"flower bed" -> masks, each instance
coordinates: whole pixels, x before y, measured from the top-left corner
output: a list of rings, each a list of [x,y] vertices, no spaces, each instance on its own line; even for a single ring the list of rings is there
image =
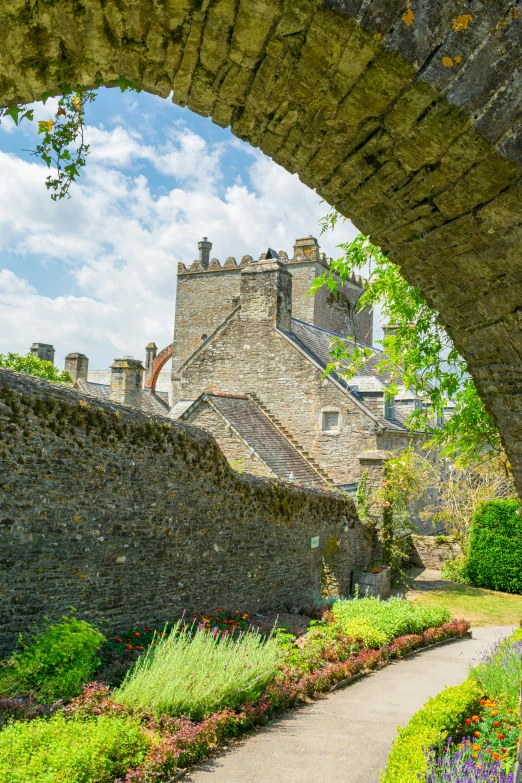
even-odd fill
[[[84,687],[81,694],[65,705],[53,705],[67,721],[91,721],[89,732],[98,737],[96,721],[100,718],[137,721],[143,742],[138,747],[145,750],[118,780],[122,783],[148,783],[170,779],[177,769],[190,765],[214,752],[219,745],[280,713],[355,677],[384,666],[391,660],[432,644],[465,635],[470,625],[463,621],[442,622],[436,627],[426,627],[427,621],[444,619],[442,614],[434,615],[394,602],[387,608],[374,599],[360,599],[352,610],[345,609],[340,619],[332,611],[324,611],[322,620],[312,623],[309,631],[299,638],[279,630],[268,646],[260,643],[258,655],[254,638],[251,643],[247,616],[236,613],[226,616],[220,612],[197,617],[195,623],[164,626],[158,638],[148,625],[141,629],[132,629],[108,642],[102,658],[110,652],[112,665],[120,661],[123,670],[138,660],[133,672],[145,671],[144,656],[147,649],[151,667],[154,663],[154,656],[169,648],[174,668],[179,666],[187,647],[194,643],[194,650],[219,645],[219,656],[241,654],[243,646],[251,648],[253,655],[273,657],[264,685],[257,689],[245,690],[243,696],[219,703],[232,705],[207,714],[203,704],[192,711],[198,720],[180,714],[174,704],[171,715],[166,715],[146,698],[137,706],[122,697],[125,687],[113,692],[108,685],[96,681]],[[374,640],[381,634],[381,646],[370,650],[364,636]],[[33,703],[26,716],[35,718],[31,723],[39,723],[38,712]],[[91,783],[112,783],[112,778],[94,776]],[[393,637],[398,627],[412,632]],[[351,636],[346,636],[346,621],[352,624]],[[22,770],[16,783],[27,783]],[[249,637],[247,646],[241,643],[242,635]],[[0,730],[0,756],[2,752],[3,734]],[[48,783],[58,783],[58,778],[49,777]],[[280,653],[270,652],[274,645],[280,648]],[[105,751],[100,747],[101,760]],[[190,690],[191,681],[185,685]]]
[[[417,783],[421,780],[427,783],[473,783],[481,781],[492,783],[513,783],[513,770],[516,762],[517,744],[520,727],[520,718],[517,707],[521,674],[522,633],[518,630],[511,637],[496,644],[485,653],[479,663],[470,672],[469,678],[460,686],[445,689],[415,714],[406,727],[400,730],[390,753],[385,773],[381,778],[381,783]]]

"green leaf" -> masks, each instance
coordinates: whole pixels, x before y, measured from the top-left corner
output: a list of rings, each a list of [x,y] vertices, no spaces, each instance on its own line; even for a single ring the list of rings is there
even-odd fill
[[[19,123],[19,117],[21,110],[22,109],[18,106],[13,106],[6,110],[5,113],[6,116],[10,116],[18,127]]]
[[[66,160],[70,160],[71,159],[69,151],[66,149],[64,149],[61,155],[62,159]]]
[[[54,92],[50,91],[47,91],[43,93],[42,97],[42,101],[45,106],[46,101],[51,97],[54,97]]]

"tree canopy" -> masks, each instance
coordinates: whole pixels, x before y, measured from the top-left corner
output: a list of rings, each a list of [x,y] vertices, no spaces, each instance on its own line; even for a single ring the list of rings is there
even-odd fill
[[[30,353],[25,356],[11,352],[5,355],[0,354],[0,366],[5,368],[51,381],[67,384],[73,384],[73,379],[68,371],[61,371],[50,361],[43,360],[35,355]]]

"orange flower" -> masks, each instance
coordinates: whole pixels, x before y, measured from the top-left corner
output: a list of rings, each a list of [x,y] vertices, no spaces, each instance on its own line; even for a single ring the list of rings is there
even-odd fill
[[[475,715],[472,716],[472,721],[476,723],[478,723],[480,720],[479,716]]]
[[[136,631],[133,632],[135,637],[140,637],[140,633]]]
[[[141,651],[145,648],[143,646],[139,645],[135,645],[135,649],[139,651]]]
[[[125,645],[126,649],[131,650],[133,649],[133,646],[129,644],[127,644]]]
[[[466,724],[469,725],[470,725],[472,721],[471,720],[470,718],[467,718],[465,721]]]
[[[479,744],[475,744],[472,749],[474,750],[472,751],[478,751],[480,750],[480,746]]]
[[[500,741],[501,740],[505,738],[505,735],[502,733],[497,733],[497,737]]]
[[[480,736],[481,736],[479,731],[475,731],[474,733],[473,731],[473,736],[477,737],[475,738],[480,738]]]
[[[500,722],[499,721],[495,721],[492,726],[496,728],[500,726]]]
[[[119,643],[122,643],[122,639],[118,637],[115,637],[115,641]]]

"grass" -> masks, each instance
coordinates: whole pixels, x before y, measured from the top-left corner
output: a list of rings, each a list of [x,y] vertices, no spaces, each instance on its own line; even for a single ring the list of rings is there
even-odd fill
[[[198,719],[224,707],[236,708],[248,701],[254,702],[274,677],[283,658],[284,654],[275,638],[265,639],[255,632],[250,631],[237,638],[220,636],[218,632],[209,632],[200,625],[194,635],[190,626],[183,627],[180,622],[175,625],[167,636],[156,638],[155,647],[150,647],[146,654],[140,657],[128,674],[122,685],[114,694],[115,700],[133,709],[145,708],[157,714],[182,715]]]
[[[97,718],[77,719],[66,719],[61,711],[50,718],[12,722],[0,731],[0,780],[4,783],[112,783],[116,777],[123,776],[128,768],[142,762],[151,743],[134,719],[124,716],[101,716]]]
[[[522,618],[522,596],[503,593],[449,582],[443,589],[430,590],[412,600],[414,606],[434,608],[443,608],[448,609],[453,617],[465,619],[475,626],[518,626]]]

